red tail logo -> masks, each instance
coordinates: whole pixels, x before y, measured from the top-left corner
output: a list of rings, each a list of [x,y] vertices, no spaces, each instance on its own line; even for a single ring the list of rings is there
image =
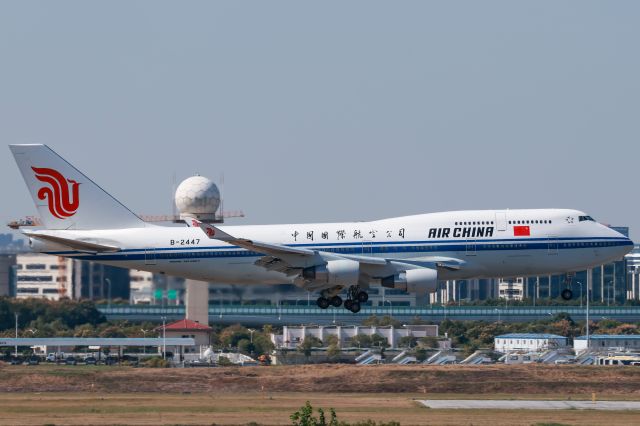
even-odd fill
[[[67,179],[59,172],[50,168],[41,168],[31,167],[35,174],[36,179],[48,185],[39,189],[37,195],[40,200],[47,200],[50,213],[55,217],[61,219],[69,218],[75,214],[79,206],[79,183],[73,180]]]

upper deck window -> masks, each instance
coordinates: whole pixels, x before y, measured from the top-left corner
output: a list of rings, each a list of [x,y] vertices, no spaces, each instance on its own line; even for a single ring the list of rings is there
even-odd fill
[[[579,220],[580,222],[585,221],[591,221],[595,222],[595,220],[590,216],[579,216]]]

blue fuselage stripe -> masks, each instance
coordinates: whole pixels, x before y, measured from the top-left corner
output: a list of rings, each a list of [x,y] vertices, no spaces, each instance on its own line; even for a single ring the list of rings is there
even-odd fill
[[[631,240],[622,238],[618,239],[593,237],[595,238],[566,238],[550,239],[546,238],[457,241],[436,241],[364,242],[288,245],[294,247],[307,247],[338,254],[365,255],[377,254],[455,252],[543,250],[590,249],[601,247],[617,247],[633,245]],[[236,257],[240,258],[265,256],[260,253],[247,250],[234,246],[216,246],[214,247],[191,247],[146,249],[130,249],[115,253],[107,253],[92,255],[74,255],[78,252],[53,252],[48,254],[64,255],[83,260],[119,261],[147,260],[150,256],[157,260],[177,261],[183,259],[222,258]]]

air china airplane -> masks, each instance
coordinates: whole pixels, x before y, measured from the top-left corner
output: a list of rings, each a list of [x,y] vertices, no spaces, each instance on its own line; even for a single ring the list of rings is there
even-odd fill
[[[321,308],[343,306],[355,313],[368,298],[367,289],[373,284],[424,294],[435,291],[439,280],[522,276],[548,274],[566,274],[568,280],[562,297],[571,298],[570,277],[575,272],[620,259],[634,247],[632,241],[580,211],[564,209],[490,210],[443,212],[392,218],[367,222],[323,223],[247,226],[216,226],[189,218],[186,227],[160,226],[145,222],[45,145],[10,145],[11,150],[36,205],[45,229],[23,231],[34,251],[55,255],[212,282],[243,284],[275,284],[292,283],[320,294],[316,304]],[[339,294],[346,289],[347,298],[343,301]]]

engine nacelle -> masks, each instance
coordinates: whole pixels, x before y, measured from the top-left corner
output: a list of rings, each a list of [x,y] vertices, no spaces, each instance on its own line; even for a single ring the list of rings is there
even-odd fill
[[[421,268],[419,269],[413,269],[402,272],[398,274],[381,279],[381,285],[388,288],[400,289],[412,293],[423,295],[427,293],[436,291],[438,279],[437,278],[437,269]]]
[[[328,284],[333,285],[348,286],[357,284],[360,272],[360,265],[358,261],[346,260],[334,260],[328,261],[326,265],[319,265],[303,269],[302,276],[306,279]]]

